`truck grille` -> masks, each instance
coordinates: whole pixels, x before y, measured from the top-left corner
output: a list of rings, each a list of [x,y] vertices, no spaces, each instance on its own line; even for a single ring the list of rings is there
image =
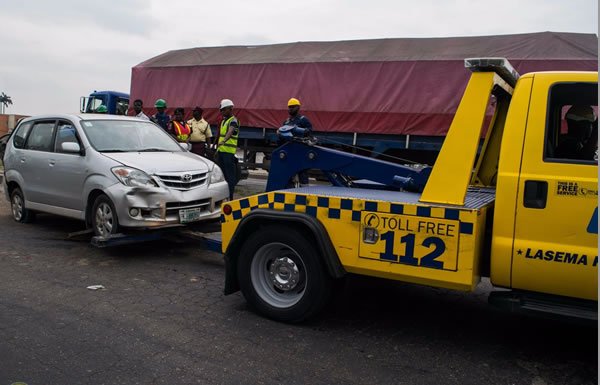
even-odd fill
[[[178,172],[180,173],[158,174],[154,175],[166,186],[174,189],[181,190],[187,190],[195,188],[203,185],[207,182],[208,172],[197,173],[199,172]]]
[[[179,210],[184,209],[197,208],[201,208],[202,211],[206,211],[210,209],[211,198],[207,198],[205,199],[197,200],[186,202],[166,202],[166,211],[167,215],[178,214]]]

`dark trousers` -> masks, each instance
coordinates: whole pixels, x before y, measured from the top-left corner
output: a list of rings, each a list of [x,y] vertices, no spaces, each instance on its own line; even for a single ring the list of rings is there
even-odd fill
[[[205,156],[206,154],[206,143],[204,142],[189,142],[193,145],[192,146],[191,152],[201,156]]]
[[[217,151],[217,163],[222,170],[224,175],[224,177],[228,184],[229,188],[229,199],[233,200],[234,187],[235,187],[237,181],[236,174],[236,167],[235,156],[234,154]]]

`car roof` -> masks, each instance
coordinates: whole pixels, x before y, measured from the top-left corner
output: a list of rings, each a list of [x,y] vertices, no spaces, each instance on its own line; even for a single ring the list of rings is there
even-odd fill
[[[124,121],[128,120],[141,121],[147,122],[147,120],[131,116],[116,115],[106,114],[82,113],[76,114],[46,114],[33,116],[23,119],[22,122],[26,122],[34,120],[57,119],[65,119],[74,121],[89,120],[119,120]]]

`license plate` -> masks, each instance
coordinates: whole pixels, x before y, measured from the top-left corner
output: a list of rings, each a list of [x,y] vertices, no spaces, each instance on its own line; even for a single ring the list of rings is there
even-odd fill
[[[371,212],[363,212],[361,218],[361,238],[359,246],[360,257],[398,264],[452,271],[457,271],[459,240],[459,221],[434,218],[426,218],[422,217]]]
[[[202,209],[200,208],[192,208],[190,209],[185,209],[179,210],[179,213],[180,223],[187,223],[197,221],[200,219],[202,213]]]

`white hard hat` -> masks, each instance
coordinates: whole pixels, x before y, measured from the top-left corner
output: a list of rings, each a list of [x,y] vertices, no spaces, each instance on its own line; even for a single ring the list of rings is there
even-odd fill
[[[228,107],[233,107],[234,105],[232,101],[233,100],[227,99],[223,99],[220,104],[220,109],[222,109]]]

